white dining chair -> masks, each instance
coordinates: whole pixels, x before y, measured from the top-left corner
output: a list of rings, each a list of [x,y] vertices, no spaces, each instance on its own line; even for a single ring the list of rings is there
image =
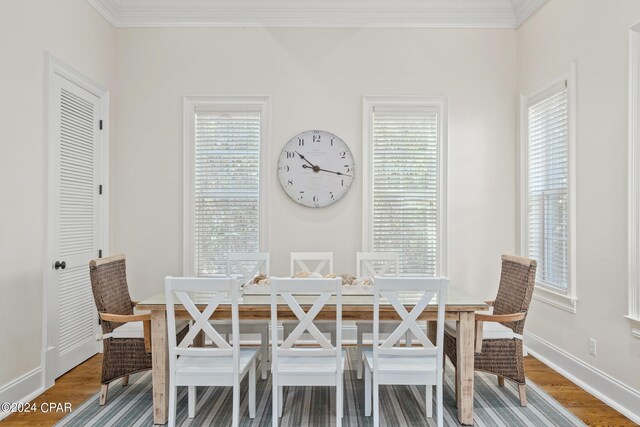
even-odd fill
[[[298,272],[306,272],[324,274],[333,273],[333,252],[290,252],[290,274],[292,277]],[[312,263],[313,269],[308,266],[308,262]]]
[[[379,398],[379,385],[426,385],[425,413],[427,417],[432,417],[432,387],[436,384],[437,426],[443,426],[443,359],[444,327],[448,280],[441,278],[407,277],[376,277],[374,281],[374,304],[373,349],[364,351],[365,367],[365,415],[371,416],[371,397],[373,387],[373,427],[379,426],[380,411]],[[381,299],[393,307],[402,320],[396,329],[385,341],[379,342],[380,316],[380,307]],[[418,324],[418,318],[435,296],[437,300],[437,313],[436,344],[432,343]],[[399,298],[398,293],[415,292],[415,305],[409,313]],[[412,332],[418,345],[410,347],[400,347],[394,346],[408,330]]]
[[[243,285],[250,281],[260,273],[269,278],[270,272],[269,253],[229,253],[227,260],[227,275],[241,275]],[[262,379],[267,379],[269,350],[269,321],[249,320],[240,320],[240,334],[261,334],[261,349],[260,353],[261,365],[261,373]],[[221,323],[220,332],[228,336],[230,333],[231,322]]]
[[[278,303],[283,301],[299,320],[298,325],[279,346],[276,334],[272,334],[272,364],[271,368],[273,389],[272,396],[272,423],[274,427],[278,426],[278,418],[282,416],[284,403],[283,386],[336,386],[336,425],[340,427],[343,414],[343,373],[346,359],[346,355],[341,346],[342,306],[341,292],[342,288],[341,279],[307,278],[271,278],[271,312],[272,330],[276,330],[278,319]],[[319,331],[315,318],[333,296],[335,300],[337,344],[333,344]],[[312,343],[305,342],[304,347],[296,347],[296,342],[306,330],[316,340]],[[306,313],[300,306],[301,301],[305,305],[312,305]]]
[[[356,252],[356,277],[360,279],[367,278],[372,278],[376,276],[397,276],[399,273],[399,254],[391,252]],[[364,362],[363,357],[363,342],[364,334],[373,334],[373,322],[369,321],[356,321],[356,329],[357,341],[356,348],[357,378],[362,380]],[[384,321],[380,323],[380,333],[390,333],[394,331],[399,323],[394,321]],[[405,346],[411,346],[411,333],[409,330],[405,335]]]
[[[176,422],[177,388],[181,386],[188,386],[188,418],[195,417],[197,386],[231,386],[233,399],[232,423],[234,427],[239,425],[240,392],[240,381],[249,373],[248,405],[250,418],[255,418],[256,394],[255,362],[257,353],[256,349],[241,349],[239,345],[238,282],[236,278],[189,278],[165,277],[165,289],[167,310],[169,369],[169,426],[174,427]],[[224,340],[209,320],[221,302],[231,301],[231,317],[232,333],[231,344]],[[192,319],[188,332],[181,342],[177,344],[176,333],[175,303],[182,304]],[[194,340],[200,332],[204,333],[216,347],[194,347]],[[206,306],[202,312],[197,307],[192,295],[197,295],[201,298],[206,297]]]
[[[290,252],[290,276],[293,277],[296,273],[301,272],[323,274],[333,273],[333,252]],[[335,347],[336,341],[336,326],[334,322],[322,321],[318,323],[318,328],[321,332],[329,334],[332,343]],[[294,321],[283,321],[283,337],[287,337],[295,327],[297,323]]]

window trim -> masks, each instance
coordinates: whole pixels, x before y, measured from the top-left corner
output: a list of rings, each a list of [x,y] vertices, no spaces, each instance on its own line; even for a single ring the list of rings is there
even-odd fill
[[[625,316],[630,322],[632,336],[640,339],[640,262],[638,258],[640,254],[640,143],[638,115],[640,111],[640,23],[629,29],[629,88],[628,171],[628,312]]]
[[[439,163],[440,167],[439,174],[440,182],[438,195],[440,202],[438,213],[438,260],[436,270],[436,276],[446,277],[448,273],[447,218],[448,207],[447,188],[448,169],[447,164],[448,110],[448,99],[444,96],[363,96],[363,160],[362,164],[363,180],[362,250],[369,253],[372,249],[372,240],[371,225],[373,221],[373,214],[371,205],[373,197],[372,193],[373,171],[371,166],[372,156],[372,147],[371,140],[373,121],[373,109],[377,106],[420,107],[436,108],[440,114],[440,123],[438,135]]]
[[[260,237],[259,247],[261,252],[267,251],[269,246],[269,199],[269,182],[270,172],[269,168],[270,126],[270,106],[271,102],[269,96],[185,96],[183,103],[183,275],[188,276],[194,275],[194,234],[193,225],[194,203],[193,181],[195,136],[195,109],[205,107],[214,111],[218,110],[231,111],[248,111],[259,112],[261,116],[260,127],[261,134],[260,147],[260,186],[259,190],[260,204]]]
[[[576,169],[576,67],[573,61],[565,70],[555,76],[542,81],[521,93],[520,98],[520,130],[519,189],[520,199],[519,208],[520,254],[528,257],[528,227],[527,223],[528,201],[528,107],[550,93],[557,86],[567,82],[568,112],[568,220],[569,224],[568,251],[568,266],[569,274],[566,293],[556,291],[542,285],[536,280],[533,297],[540,301],[574,314],[577,313],[576,264]]]

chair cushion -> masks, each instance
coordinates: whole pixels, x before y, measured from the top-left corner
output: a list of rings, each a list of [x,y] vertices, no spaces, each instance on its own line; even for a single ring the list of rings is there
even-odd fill
[[[233,373],[233,358],[229,356],[208,357],[202,356],[179,356],[176,362],[176,373],[183,374],[201,374],[224,373]],[[239,368],[240,372],[244,372],[251,362],[255,357],[257,353],[257,349],[247,348],[239,351]]]
[[[405,356],[403,355],[381,355],[378,360],[378,367],[380,372],[391,373],[410,373],[414,372],[417,374],[437,371],[436,370],[437,361],[435,357],[426,357],[422,355]],[[367,349],[363,351],[363,353],[369,367],[373,369],[373,349]]]
[[[129,322],[125,323],[118,327],[112,330],[111,338],[144,338],[143,321],[136,321],[134,322]],[[183,331],[181,330],[188,325],[188,321],[176,321],[176,328],[177,332]]]
[[[495,322],[483,322],[483,339],[511,339],[515,338],[514,332],[509,328],[499,323]],[[445,321],[445,332],[453,337],[457,337],[456,325],[456,321]]]
[[[125,323],[118,327],[112,330],[112,338],[144,338],[143,321],[137,321],[135,322],[131,322]]]
[[[336,372],[336,361],[334,357],[318,356],[278,356],[277,371],[281,373],[298,373],[302,372],[319,373],[323,373]],[[342,349],[342,370],[344,371],[347,357],[346,353],[346,349]]]

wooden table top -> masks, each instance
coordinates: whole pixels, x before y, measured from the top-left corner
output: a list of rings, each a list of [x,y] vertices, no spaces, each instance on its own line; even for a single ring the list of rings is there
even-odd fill
[[[475,311],[487,310],[488,306],[484,301],[455,286],[449,285],[446,306],[446,312]],[[245,313],[255,309],[261,312],[270,307],[270,294],[256,294],[246,295],[240,291],[239,300],[239,311]],[[342,294],[343,315],[347,309],[353,311],[372,311],[373,295],[364,295]],[[143,310],[166,310],[165,293],[160,293],[137,303],[137,308]],[[399,300],[406,306],[414,306],[420,297],[421,293],[411,292],[398,293]],[[296,299],[301,306],[311,306],[318,297],[313,295],[297,295]],[[193,295],[194,302],[201,310],[207,302],[206,295]],[[381,310],[388,309],[393,310],[392,306],[381,299]],[[436,301],[432,301],[427,308],[428,312],[437,310]],[[335,304],[335,299],[332,297],[325,308],[330,309],[330,306]],[[286,307],[286,303],[280,299],[279,303]],[[182,306],[176,305],[176,309],[180,310]]]

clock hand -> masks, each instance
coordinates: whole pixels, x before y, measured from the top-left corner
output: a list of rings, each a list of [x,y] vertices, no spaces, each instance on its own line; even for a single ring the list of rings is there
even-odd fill
[[[313,168],[315,172],[317,167],[317,171],[322,171],[335,174],[337,175],[344,176],[353,177],[350,175],[339,172],[327,170],[314,166]],[[303,168],[311,168],[311,167],[306,165],[302,165]]]
[[[312,167],[316,173],[319,169],[318,166],[314,165],[308,160],[307,160],[305,156],[302,155],[296,151],[295,151],[300,157],[303,160],[311,165],[311,169]],[[308,167],[305,165],[303,165],[303,167]]]

